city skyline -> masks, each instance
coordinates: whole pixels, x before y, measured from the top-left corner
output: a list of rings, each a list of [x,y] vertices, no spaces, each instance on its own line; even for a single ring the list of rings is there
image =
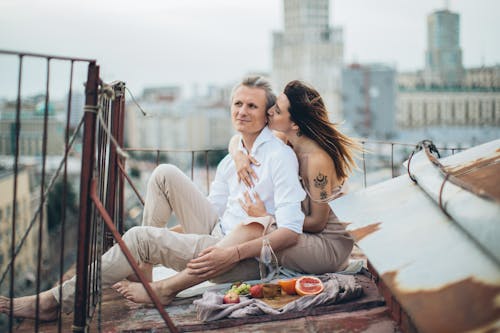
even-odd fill
[[[131,1],[84,2],[52,0],[42,4],[32,0],[7,1],[0,2],[0,49],[5,49],[95,58],[102,67],[101,77],[106,80],[124,80],[136,95],[149,86],[180,85],[188,90],[197,84],[201,89],[210,84],[229,84],[251,71],[268,72],[272,71],[272,32],[283,30],[282,0],[234,1],[212,1],[188,0],[181,3],[172,1],[149,1],[141,4]],[[424,69],[425,62],[427,14],[444,7],[444,1],[409,1],[383,0],[376,3],[364,0],[331,1],[331,25],[344,28],[345,63],[359,62],[363,63],[380,62],[396,66],[398,71]],[[500,45],[495,44],[495,32],[500,30],[500,23],[494,19],[500,8],[500,3],[493,0],[481,0],[473,3],[466,0],[449,1],[450,10],[460,15],[460,44],[462,48],[464,67],[472,67],[500,63]],[[1,56],[0,61],[0,91],[2,96],[16,96],[17,60]],[[26,61],[26,66],[36,67],[29,82],[23,82],[23,93],[30,94],[45,91],[45,64]],[[54,61],[51,65],[54,74],[67,72]],[[86,79],[76,75],[75,84]],[[59,82],[53,81],[55,91]]]

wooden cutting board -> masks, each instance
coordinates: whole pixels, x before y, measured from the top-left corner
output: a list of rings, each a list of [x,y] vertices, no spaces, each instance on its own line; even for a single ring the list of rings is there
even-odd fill
[[[272,298],[262,298],[261,300],[271,307],[275,309],[276,309],[280,308],[293,301],[301,297],[302,296],[296,295],[292,295],[282,294],[282,295]]]

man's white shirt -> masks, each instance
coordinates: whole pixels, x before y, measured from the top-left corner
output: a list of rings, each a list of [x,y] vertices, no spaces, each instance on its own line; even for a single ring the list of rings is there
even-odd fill
[[[260,162],[260,166],[252,166],[259,179],[254,181],[254,187],[250,189],[243,182],[239,182],[234,162],[229,154],[218,165],[214,181],[212,183],[208,199],[216,208],[220,218],[221,227],[224,234],[231,232],[240,222],[247,220],[248,216],[239,203],[238,198],[245,202],[244,192],[248,191],[253,198],[252,193],[257,192],[264,204],[268,213],[275,216],[278,228],[286,228],[300,234],[302,230],[304,221],[304,215],[301,209],[301,203],[306,195],[300,183],[298,175],[298,163],[296,155],[291,148],[273,135],[270,129],[266,126],[255,140],[250,154]],[[239,150],[248,153],[240,139]]]

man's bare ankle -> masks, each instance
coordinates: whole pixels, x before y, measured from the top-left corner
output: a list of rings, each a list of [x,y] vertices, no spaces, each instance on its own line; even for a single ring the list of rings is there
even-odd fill
[[[169,288],[168,284],[164,283],[166,281],[155,281],[150,284],[152,289],[160,299],[161,303],[163,304],[167,304],[171,302],[175,297],[177,293],[170,288]]]

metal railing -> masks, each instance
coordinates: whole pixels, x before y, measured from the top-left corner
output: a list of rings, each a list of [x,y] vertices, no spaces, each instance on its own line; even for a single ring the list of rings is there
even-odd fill
[[[11,242],[10,261],[6,266],[2,265],[0,287],[10,275],[9,291],[10,305],[8,324],[9,333],[16,330],[16,321],[13,316],[13,298],[23,296],[15,292],[16,269],[21,263],[16,263],[17,254],[26,247],[26,240],[34,237],[34,226],[38,221],[38,229],[36,249],[32,255],[37,256],[37,264],[35,281],[36,288],[27,292],[36,295],[34,330],[39,331],[41,327],[40,314],[40,302],[41,282],[46,280],[44,263],[51,255],[46,253],[50,242],[46,240],[48,222],[45,217],[48,195],[53,193],[55,183],[63,169],[62,184],[63,188],[58,199],[62,201],[59,258],[59,284],[63,284],[65,269],[64,261],[66,242],[66,201],[68,189],[68,154],[79,150],[74,147],[78,144],[82,146],[78,214],[76,261],[76,286],[74,296],[74,308],[72,330],[78,332],[87,331],[97,309],[98,328],[100,329],[101,309],[101,287],[100,283],[101,257],[104,251],[116,242],[121,246],[124,253],[128,253],[120,236],[123,232],[123,197],[124,173],[120,172],[125,154],[121,149],[123,145],[124,112],[125,108],[124,83],[120,82],[105,84],[99,76],[99,68],[95,60],[0,50],[0,56],[18,57],[19,61],[18,88],[12,137],[14,142],[12,151],[8,151],[6,155],[13,154],[12,217],[10,228]],[[19,238],[16,232],[18,207],[17,206],[18,177],[21,128],[27,112],[21,108],[23,102],[21,90],[23,73],[23,60],[27,56],[46,60],[46,77],[43,121],[39,130],[42,142],[39,193],[37,209],[33,218],[23,234]],[[50,96],[51,62],[54,60],[70,62],[67,108],[65,111],[66,121],[65,143],[58,169],[52,173],[50,181],[46,183],[49,173],[46,168],[48,136],[55,134],[48,131]],[[70,139],[70,125],[72,102],[74,62],[87,62],[87,78],[85,86],[85,103],[81,120],[73,131]],[[175,327],[161,305],[156,295],[152,291],[130,255],[126,256],[138,276],[142,281],[170,330],[176,331]],[[59,332],[66,331],[69,327],[62,327],[62,307],[60,307],[57,323]],[[63,299],[62,288],[58,288],[59,292],[59,299]],[[83,133],[79,132],[83,125]]]
[[[358,175],[353,177],[356,188],[369,186],[368,181],[368,176],[377,171],[386,171],[386,174],[373,180],[374,183],[396,177],[401,175],[402,170],[401,166],[403,161],[407,159],[418,144],[405,143],[390,141],[366,139],[359,140],[364,149],[359,157],[358,164]],[[125,151],[132,153],[138,153],[139,155],[131,157],[127,160],[137,162],[143,158],[140,154],[150,154],[149,159],[156,166],[167,160],[176,164],[175,155],[189,155],[187,166],[183,168],[184,172],[194,181],[203,188],[208,195],[210,188],[210,184],[215,173],[215,165],[209,162],[209,154],[214,153],[226,153],[228,149],[172,149],[142,148],[134,147],[132,148],[124,148]],[[139,187],[125,171],[126,165],[118,165],[121,171],[140,203],[144,206],[144,199],[140,193]],[[195,179],[195,174],[196,166],[202,164],[195,158],[197,153],[203,155],[203,160],[204,171],[202,175],[204,179],[199,178]],[[464,147],[438,147],[443,156],[449,155],[465,149]],[[382,149],[375,149],[372,147],[377,147]]]
[[[13,151],[10,152],[14,157],[12,168],[13,172],[12,217],[10,231],[11,235],[10,260],[1,273],[0,288],[9,274],[9,285],[10,309],[14,308],[12,298],[16,297],[15,291],[16,275],[16,258],[29,237],[33,237],[33,228],[38,222],[37,245],[37,258],[35,284],[36,302],[34,331],[39,331],[40,319],[40,301],[39,297],[41,286],[45,244],[44,237],[47,223],[45,219],[45,210],[47,203],[47,197],[63,169],[62,181],[63,185],[61,198],[62,202],[59,262],[59,283],[63,282],[64,266],[66,223],[66,202],[68,187],[68,181],[67,158],[82,125],[82,120],[72,132],[70,128],[70,122],[72,109],[71,105],[72,100],[75,63],[82,62],[90,68],[95,66],[95,60],[91,59],[64,57],[59,56],[24,52],[18,52],[6,50],[0,50],[0,55],[18,58],[17,99],[15,109],[15,117],[12,136],[14,140]],[[39,133],[42,141],[39,192],[38,204],[33,217],[23,235],[17,235],[16,224],[18,209],[18,174],[20,167],[19,159],[20,155],[20,137],[23,121],[21,116],[22,112],[22,89],[24,61],[27,58],[35,58],[45,60],[46,66],[46,76],[44,98],[44,105],[42,129]],[[69,64],[68,100],[66,113],[65,137],[62,157],[59,166],[47,184],[48,173],[46,168],[47,152],[49,111],[51,80],[51,65],[55,60]],[[10,310],[8,325],[9,332],[14,331],[15,320]],[[63,331],[59,320],[58,331]]]

